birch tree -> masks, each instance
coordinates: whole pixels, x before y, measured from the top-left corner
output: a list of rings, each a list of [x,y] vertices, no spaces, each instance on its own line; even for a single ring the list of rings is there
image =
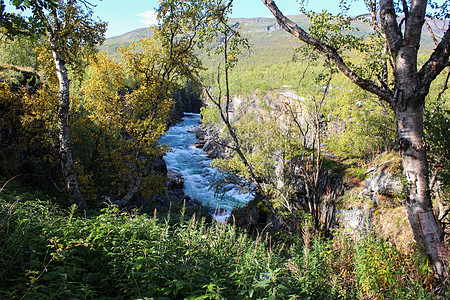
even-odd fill
[[[372,15],[372,24],[384,41],[387,57],[378,69],[380,76],[375,78],[368,76],[357,68],[353,68],[351,63],[345,60],[343,53],[331,43],[327,42],[327,34],[320,36],[309,33],[288,18],[282,13],[273,0],[261,0],[272,13],[282,28],[319,52],[329,61],[333,62],[339,70],[360,88],[374,94],[382,101],[388,104],[395,113],[397,122],[398,143],[403,162],[403,171],[406,178],[408,191],[406,202],[409,220],[417,243],[422,246],[430,261],[430,265],[437,279],[442,280],[448,275],[446,255],[443,239],[443,233],[433,211],[430,194],[426,147],[423,130],[423,115],[425,100],[434,79],[449,65],[450,45],[450,32],[447,28],[441,39],[424,64],[418,68],[418,56],[423,26],[426,20],[427,8],[434,9],[437,17],[446,17],[445,9],[449,1],[444,1],[445,5],[439,6],[432,1],[422,0],[401,1],[385,0],[366,0],[365,2]]]
[[[87,53],[95,51],[95,45],[103,41],[106,28],[106,23],[93,20],[91,6],[87,1],[81,0],[70,0],[66,1],[60,0],[53,6],[49,7],[41,6],[39,2],[34,2],[30,3],[34,14],[44,25],[49,48],[52,54],[55,69],[53,69],[58,79],[58,107],[57,116],[60,158],[65,187],[71,202],[83,208],[87,208],[87,204],[80,191],[78,183],[77,175],[74,169],[71,141],[69,133],[70,89],[70,82],[67,69],[67,65],[71,65],[73,69],[78,69],[82,66],[80,58]]]
[[[44,20],[34,13],[36,12],[35,8],[49,10],[55,7],[57,0],[10,0],[11,7],[15,8],[17,12],[7,11],[4,0],[0,0],[0,24],[6,36],[10,38],[13,38],[18,35],[26,35],[30,36],[45,32],[45,25]],[[17,13],[32,9],[33,13],[29,16],[22,15]]]

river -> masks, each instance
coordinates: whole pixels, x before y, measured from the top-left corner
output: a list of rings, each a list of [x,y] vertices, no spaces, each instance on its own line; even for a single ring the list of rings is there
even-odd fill
[[[215,218],[220,221],[229,216],[233,207],[240,207],[252,199],[251,193],[242,193],[232,184],[226,185],[226,193],[221,197],[215,197],[214,191],[210,188],[212,183],[222,178],[221,173],[216,169],[210,166],[211,160],[202,149],[195,148],[196,137],[195,133],[188,132],[194,127],[198,125],[200,120],[200,114],[185,113],[184,120],[169,128],[165,135],[160,138],[160,143],[170,147],[171,151],[164,156],[167,166],[167,168],[181,174],[184,179],[184,191],[186,195],[201,202],[203,205],[208,206],[215,211],[220,211],[220,214],[216,214]]]

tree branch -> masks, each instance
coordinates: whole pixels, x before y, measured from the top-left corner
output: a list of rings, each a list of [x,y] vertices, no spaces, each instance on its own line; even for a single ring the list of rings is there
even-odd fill
[[[427,4],[427,0],[422,0],[418,1],[414,1],[411,5],[409,13],[408,8],[405,3],[404,8],[405,17],[407,14],[407,20],[405,26],[405,34],[404,38],[405,44],[407,51],[412,53],[416,53],[420,46],[420,43],[423,25],[425,21],[425,16]]]
[[[425,25],[426,25],[431,37],[437,47],[438,43],[439,45],[439,42],[436,37],[436,35],[435,35],[433,30],[429,23],[425,20]],[[435,24],[436,26],[436,21]]]
[[[20,174],[13,176],[13,177],[6,181],[0,189],[0,193],[2,192],[8,183],[18,177],[23,175],[24,174]]]
[[[360,76],[347,65],[339,54],[335,48],[317,39],[310,35],[295,23],[283,15],[273,0],[262,0],[264,4],[272,13],[281,27],[291,34],[297,37],[301,41],[306,43],[312,46],[326,57],[334,62],[341,72],[343,72],[350,80],[361,88],[378,96],[385,101],[390,103],[393,96],[392,91],[383,89],[383,88],[375,84],[373,81],[365,79]]]
[[[442,39],[435,49],[427,62],[423,65],[421,69],[418,73],[421,80],[425,85],[427,87],[429,87],[431,83],[441,72],[445,67],[449,65],[450,47],[450,31],[448,28]]]
[[[395,60],[398,54],[399,49],[403,46],[404,41],[400,27],[397,21],[397,14],[396,16],[394,5],[392,0],[380,0],[380,16],[381,22],[389,47],[392,56]]]

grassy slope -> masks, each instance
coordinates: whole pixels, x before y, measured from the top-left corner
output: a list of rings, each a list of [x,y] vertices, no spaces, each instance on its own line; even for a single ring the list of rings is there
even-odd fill
[[[301,44],[297,39],[283,30],[273,18],[231,18],[230,23],[234,24],[238,22],[243,36],[248,38],[251,48],[249,52],[244,53],[231,75],[231,85],[232,93],[240,93],[247,94],[257,91],[275,90],[287,86],[294,90],[299,89],[299,78],[303,77],[307,62],[303,61],[292,62],[295,51]],[[111,58],[119,58],[118,48],[151,34],[151,30],[147,28],[141,28],[119,36],[107,39],[100,49],[107,52]],[[216,74],[217,62],[214,57],[209,57],[202,51],[197,52],[207,69],[202,74],[206,84],[211,83],[216,80]],[[368,36],[371,31],[369,24],[358,20],[353,26],[359,29],[353,33],[360,36]],[[309,26],[309,19],[303,15],[288,16],[306,30]],[[424,52],[432,49],[434,44],[428,34],[424,34],[421,48]]]
[[[284,62],[291,60],[294,49],[300,45],[298,40],[280,28],[274,18],[232,18],[229,22],[233,24],[237,22],[241,24],[240,29],[242,34],[249,39],[252,49],[252,53],[248,62],[255,64],[270,64]],[[110,38],[106,40],[100,49],[107,52],[113,57],[118,57],[117,48],[126,45],[141,38],[151,35],[151,28],[140,28],[122,35]],[[360,30],[356,34],[362,36],[367,36],[371,30],[368,24],[357,20],[353,25]],[[305,15],[294,15],[289,17],[301,27],[307,29],[309,26],[309,21]],[[428,50],[432,49],[434,45],[429,35],[425,34],[422,43],[422,50]],[[442,34],[436,29],[438,35]]]
[[[234,18],[229,21],[233,24],[237,22],[241,24],[240,29],[243,35],[248,38],[252,47],[252,52],[251,57],[254,58],[251,63],[277,63],[291,59],[294,47],[298,47],[299,43],[285,31],[281,29],[273,18]],[[140,28],[125,34],[107,39],[99,49],[106,52],[113,57],[118,57],[117,48],[126,45],[139,39],[151,35],[151,28]],[[308,27],[308,21],[306,17],[301,15],[291,16],[292,19],[302,26]],[[262,58],[259,54],[263,52],[267,54]]]

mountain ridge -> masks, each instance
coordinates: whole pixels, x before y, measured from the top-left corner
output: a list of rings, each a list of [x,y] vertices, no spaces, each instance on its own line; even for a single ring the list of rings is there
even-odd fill
[[[302,44],[296,38],[284,31],[274,18],[264,17],[256,17],[254,18],[229,18],[230,23],[238,24],[241,32],[243,36],[248,38],[251,46],[259,51],[264,48],[268,52],[274,52],[282,61],[291,60],[294,53],[293,50]],[[136,41],[152,34],[151,27],[136,29],[127,33],[106,39],[104,43],[98,48],[102,51],[107,52],[110,57],[119,58],[118,48]],[[355,29],[354,34],[358,36],[366,37],[373,31],[368,22],[364,21],[371,17],[367,14],[358,15],[359,20],[352,22]],[[306,15],[290,15],[289,18],[300,26],[305,29],[309,28],[310,21]],[[428,34],[423,34],[421,45],[422,51],[430,51],[436,47],[430,35]],[[439,22],[428,22],[437,35],[441,36],[441,30]],[[427,27],[424,26],[423,32],[427,33]],[[265,63],[272,62],[272,58],[264,62]]]

